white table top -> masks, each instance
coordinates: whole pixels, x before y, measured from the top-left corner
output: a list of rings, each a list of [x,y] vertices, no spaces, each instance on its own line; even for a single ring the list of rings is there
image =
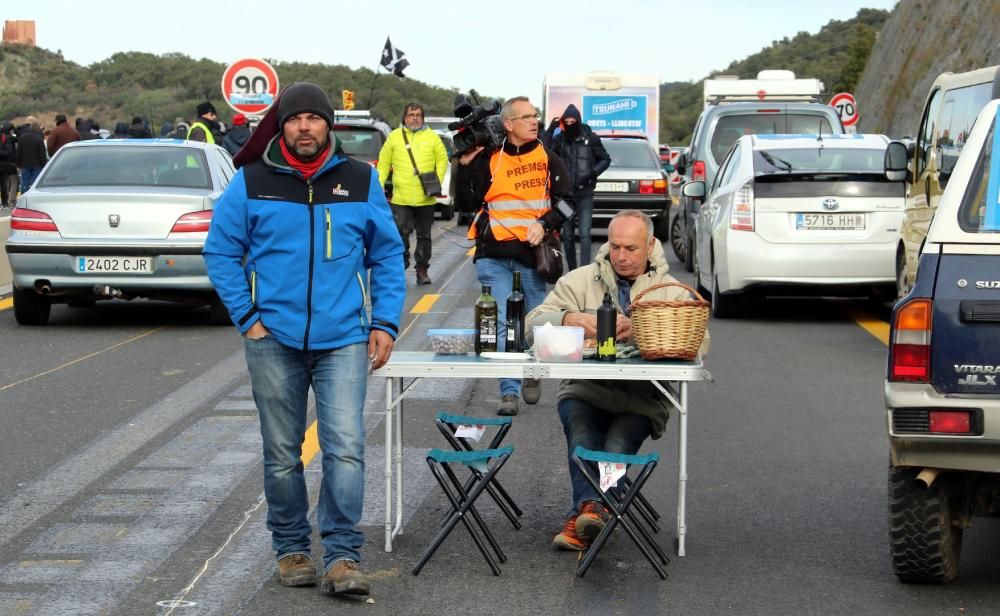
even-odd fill
[[[595,359],[585,359],[579,362],[557,362],[489,360],[473,354],[459,355],[439,355],[432,352],[416,352],[394,351],[386,365],[374,372],[372,376],[389,377],[473,378],[531,378],[687,381],[710,380],[711,376],[699,359],[692,361],[670,360],[647,361],[640,358],[621,359],[615,362],[600,362]]]

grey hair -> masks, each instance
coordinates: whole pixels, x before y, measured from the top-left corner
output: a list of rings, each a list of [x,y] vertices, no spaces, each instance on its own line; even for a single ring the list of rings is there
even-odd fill
[[[512,108],[514,103],[519,102],[531,102],[527,96],[516,96],[505,101],[501,107],[500,116],[503,121],[507,121],[513,119],[513,112]]]
[[[654,236],[654,224],[650,216],[641,211],[633,209],[625,209],[615,214],[609,223],[609,230],[611,222],[620,218],[631,218],[638,219],[644,222],[647,230],[647,241],[652,240]]]

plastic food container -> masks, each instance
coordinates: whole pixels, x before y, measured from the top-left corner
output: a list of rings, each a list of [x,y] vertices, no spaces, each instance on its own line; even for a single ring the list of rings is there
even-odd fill
[[[429,329],[427,335],[430,340],[432,348],[435,354],[451,355],[466,354],[474,351],[475,333],[475,329]]]
[[[535,356],[539,361],[556,362],[577,362],[583,359],[584,328],[580,327],[546,325],[533,327]]]

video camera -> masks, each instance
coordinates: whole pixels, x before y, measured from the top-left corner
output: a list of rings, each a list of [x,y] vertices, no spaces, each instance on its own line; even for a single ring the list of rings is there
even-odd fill
[[[495,99],[487,99],[482,104],[474,88],[468,95],[460,94],[456,97],[454,105],[454,115],[461,119],[448,125],[448,129],[458,131],[453,137],[457,157],[477,147],[482,146],[488,150],[495,150],[501,148],[506,135],[499,113],[501,106]]]

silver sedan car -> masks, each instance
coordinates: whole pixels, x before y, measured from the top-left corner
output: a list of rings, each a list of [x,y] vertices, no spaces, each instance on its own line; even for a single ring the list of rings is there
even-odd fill
[[[209,280],[201,253],[210,224],[213,206],[235,173],[230,157],[220,146],[173,140],[92,140],[64,145],[49,162],[29,191],[20,197],[11,215],[10,234],[6,247],[14,277],[14,316],[21,325],[42,325],[48,322],[51,304],[89,305],[98,300],[146,298],[210,306],[212,323],[229,324],[229,316],[218,299]]]

